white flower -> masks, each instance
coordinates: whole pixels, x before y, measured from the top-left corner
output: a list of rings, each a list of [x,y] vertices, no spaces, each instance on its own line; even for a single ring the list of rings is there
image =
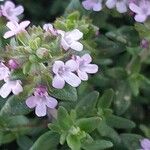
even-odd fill
[[[58,30],[58,34],[62,35],[61,36],[61,46],[62,46],[65,51],[66,49],[66,51],[70,48],[77,51],[82,51],[83,49],[83,45],[79,42],[77,41],[83,37],[83,33],[78,30],[79,29],[74,29],[74,30],[69,32],[65,32],[61,30]]]

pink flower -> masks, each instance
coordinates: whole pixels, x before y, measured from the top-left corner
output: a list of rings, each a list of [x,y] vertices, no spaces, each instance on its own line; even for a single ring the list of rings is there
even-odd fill
[[[137,22],[145,22],[148,16],[150,16],[150,2],[147,0],[140,0],[138,4],[132,3],[129,4],[129,8],[135,13],[136,13],[135,17],[134,17]]]
[[[22,14],[24,10],[25,9],[21,6],[15,7],[14,3],[10,1],[6,1],[4,5],[1,6],[1,15],[6,17],[8,20],[13,21],[19,22],[17,21],[19,21],[18,16]]]
[[[58,89],[62,89],[65,85],[65,81],[66,82],[70,85],[74,87],[80,86],[78,85],[82,82],[81,81],[78,76],[73,73],[77,68],[78,65],[77,64],[74,60],[71,60],[67,61],[64,65],[64,62],[60,61],[55,61],[54,65],[53,63],[53,69],[52,67],[53,72],[55,75],[52,82],[52,86]]]
[[[13,21],[9,22],[8,22],[6,26],[11,30],[9,31],[7,31],[4,35],[3,37],[6,39],[18,34],[21,32],[24,32],[26,27],[30,24],[30,21],[24,21],[19,24],[17,22]]]
[[[58,103],[56,99],[48,95],[46,87],[42,86],[38,86],[40,87],[37,87],[34,93],[34,96],[29,97],[26,101],[26,105],[30,108],[35,108],[35,114],[39,117],[45,116],[47,113],[47,107],[53,109],[57,106]]]
[[[79,42],[77,41],[83,37],[83,33],[78,30],[79,29],[74,29],[74,30],[69,32],[65,32],[60,30],[58,30],[58,33],[61,34],[61,45],[66,51],[70,48],[77,51],[82,51],[83,49],[83,45]]]
[[[8,62],[9,68],[12,69],[18,69],[20,66],[18,62],[16,62],[18,61],[14,59],[10,59]]]
[[[6,82],[5,83],[0,89],[0,96],[4,98],[6,98],[11,92],[15,95],[18,95],[21,91],[22,93],[23,89],[21,85],[21,81],[19,80],[12,81],[8,79],[4,81]]]
[[[140,141],[142,149],[140,150],[150,150],[150,140],[145,138],[146,139],[143,139]]]
[[[52,35],[57,36],[57,30],[55,29],[54,28],[52,24],[48,23],[49,24],[45,24],[44,23],[43,28],[46,32],[50,32]]]
[[[102,0],[86,0],[82,2],[83,7],[88,10],[98,11],[102,10]]]
[[[127,0],[107,0],[106,2],[106,6],[110,9],[115,8],[115,6],[118,12],[123,13],[127,12]]]
[[[0,64],[0,80],[4,80],[9,77],[10,73],[10,72],[9,68],[5,66],[1,61]]]
[[[98,66],[94,64],[90,64],[92,60],[91,56],[88,54],[83,55],[82,57],[76,56],[75,59],[78,65],[77,74],[78,75],[80,79],[85,81],[88,80],[88,73],[91,74],[93,74],[97,72],[98,70]]]

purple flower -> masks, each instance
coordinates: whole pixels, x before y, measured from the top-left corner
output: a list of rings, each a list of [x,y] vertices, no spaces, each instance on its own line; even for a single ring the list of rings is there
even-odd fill
[[[145,22],[147,18],[150,14],[150,1],[146,0],[140,0],[138,4],[132,3],[129,4],[129,8],[135,13],[136,13],[135,17],[134,17],[137,22]]]
[[[23,13],[24,9],[22,6],[15,7],[14,3],[10,1],[6,1],[4,5],[1,6],[1,15],[6,17],[7,19],[11,21],[15,21],[18,22],[19,21],[18,16]]]
[[[6,82],[5,83],[0,89],[0,96],[4,98],[6,98],[11,92],[15,95],[18,95],[21,91],[22,93],[23,89],[21,85],[21,81],[19,80],[12,81],[8,79],[4,81]]]
[[[148,43],[150,42],[145,39],[144,38],[141,42],[141,48],[143,48],[147,49],[148,48],[150,43]]]
[[[52,35],[57,36],[58,34],[57,35],[57,30],[55,29],[54,28],[52,24],[48,23],[49,24],[45,24],[44,23],[43,28],[46,32],[50,32]]]
[[[1,61],[0,64],[0,80],[4,80],[8,78],[10,74],[10,72],[9,68],[5,66]]]
[[[70,85],[74,87],[80,86],[79,85],[81,82],[80,78],[76,75],[73,72],[77,70],[78,65],[77,64],[74,60],[70,60],[65,63],[61,61],[55,61],[54,65],[53,63],[53,69],[52,67],[53,72],[55,75],[52,82],[52,86],[58,89],[62,89],[65,85],[65,81],[66,82]]]
[[[83,45],[79,42],[77,41],[83,37],[83,33],[78,30],[79,29],[74,29],[74,30],[69,32],[65,32],[61,30],[58,30],[58,34],[62,35],[61,36],[61,46],[62,46],[65,51],[66,49],[66,51],[70,48],[77,51],[82,51],[83,49]]]
[[[150,150],[150,140],[145,138],[146,139],[142,139],[140,142],[142,149],[140,150]]]
[[[21,32],[24,32],[26,27],[30,24],[30,21],[24,21],[19,24],[17,22],[13,21],[12,22],[8,22],[6,26],[11,30],[9,31],[7,31],[4,35],[3,37],[6,39],[18,34]]]
[[[26,105],[30,108],[35,108],[35,114],[39,117],[45,116],[47,113],[47,107],[53,109],[57,106],[58,103],[56,99],[48,95],[46,87],[42,86],[38,86],[40,87],[37,87],[34,93],[34,96],[30,96],[26,101]]]
[[[88,10],[98,11],[102,10],[102,0],[86,0],[82,2],[83,7]]]
[[[110,9],[115,8],[115,6],[118,12],[123,13],[127,12],[127,0],[107,0],[106,2],[106,6]]]
[[[9,68],[12,69],[18,69],[20,66],[18,62],[16,62],[18,61],[14,59],[10,59],[8,62]]]
[[[88,80],[88,73],[91,74],[93,74],[97,72],[98,70],[98,66],[94,64],[90,64],[92,60],[91,56],[88,54],[83,55],[82,57],[76,56],[75,59],[78,65],[77,74],[78,75],[80,79],[85,81]]]

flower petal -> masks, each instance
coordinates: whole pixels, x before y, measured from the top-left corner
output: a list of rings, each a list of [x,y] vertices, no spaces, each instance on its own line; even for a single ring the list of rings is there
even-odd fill
[[[88,80],[88,76],[87,73],[79,70],[78,69],[77,73],[80,79],[84,81],[87,81]]]
[[[130,2],[129,7],[133,12],[140,14],[141,12],[141,8],[136,5],[137,4],[131,3]]]
[[[102,5],[99,1],[97,4],[96,2],[93,6],[93,10],[96,11],[100,11],[102,9]]]
[[[19,6],[14,9],[14,14],[17,16],[23,13],[24,12],[24,8],[21,6]]]
[[[36,107],[38,99],[38,97],[34,96],[29,96],[31,97],[27,98],[26,103],[25,101],[26,105],[30,108],[32,108]]]
[[[14,85],[16,86],[12,87],[12,91],[14,95],[17,95],[23,91],[23,89],[21,85],[21,83],[18,79],[18,81],[12,81],[17,83]]]
[[[52,85],[54,88],[61,89],[65,86],[65,82],[63,78],[62,79],[59,75],[55,75],[57,76],[54,76],[52,83]]]
[[[78,51],[82,51],[83,50],[83,46],[80,42],[74,41],[75,42],[71,43],[70,47],[74,50]]]
[[[144,22],[147,18],[147,16],[145,15],[135,15],[135,20],[138,22]]]
[[[140,142],[143,149],[148,149],[146,150],[150,149],[150,140],[145,138],[146,139],[141,140],[141,142]]]
[[[46,110],[47,110],[46,106],[44,102],[41,102],[40,104],[39,102],[35,109],[35,113],[38,117],[42,117],[46,115]]]
[[[0,96],[4,98],[6,98],[11,92],[11,86],[7,83],[6,83],[1,87],[0,92]]]
[[[15,31],[16,31],[19,26],[17,22],[15,21],[9,21],[6,25],[10,30]]]
[[[68,60],[65,64],[69,69],[71,71],[76,71],[78,69],[78,65],[76,61],[72,60]]]
[[[86,54],[82,56],[81,59],[83,59],[86,63],[90,63],[92,60],[91,56],[88,54]]]
[[[91,2],[88,0],[86,0],[82,2],[83,7],[88,10],[92,9],[92,5],[93,6]]]
[[[57,74],[60,68],[63,67],[64,67],[64,62],[60,61],[55,61],[53,65],[52,72],[53,70],[53,73]]]
[[[11,37],[15,35],[16,34],[12,31],[9,31],[5,33],[3,37],[6,39]]]
[[[30,23],[30,21],[24,21],[19,24],[20,26],[20,28],[25,29]]]
[[[69,73],[66,73],[63,77],[66,82],[70,85],[74,87],[76,87],[80,85],[81,81],[79,77],[73,73],[71,72],[67,72]]]
[[[55,108],[56,107],[58,103],[56,99],[52,97],[48,96],[46,99],[46,103],[47,107],[51,108]]]
[[[91,74],[96,73],[98,70],[98,66],[94,64],[87,64],[86,67],[83,68],[83,72],[84,71]]]
[[[67,43],[64,39],[63,37],[61,40],[61,45],[63,48],[63,49],[67,51],[70,47],[69,46]]]
[[[125,1],[118,1],[116,4],[117,11],[121,13],[123,13],[127,12],[127,6]]]
[[[106,6],[110,9],[114,8],[116,4],[116,0],[107,0],[106,2]]]
[[[70,35],[73,40],[78,40],[82,38],[83,37],[83,33],[78,30],[79,29],[75,29],[69,33],[69,37]]]

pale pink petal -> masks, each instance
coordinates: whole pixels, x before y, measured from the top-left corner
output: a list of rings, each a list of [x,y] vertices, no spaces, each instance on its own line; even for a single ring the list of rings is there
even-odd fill
[[[88,54],[86,54],[82,56],[81,59],[83,59],[86,63],[90,63],[92,60],[91,56]]]
[[[20,28],[24,29],[25,28],[30,24],[30,21],[24,21],[20,23]]]
[[[15,35],[16,34],[12,31],[9,31],[5,33],[3,37],[6,39],[11,37]]]
[[[6,98],[11,92],[11,86],[7,83],[6,83],[1,87],[0,92],[0,96],[4,98]]]
[[[57,33],[61,35],[62,35],[62,38],[65,34],[65,31],[59,30],[57,30]]]
[[[12,86],[12,91],[14,95],[17,95],[23,91],[23,89],[20,83],[20,81],[13,81],[17,83],[16,84],[13,88]]]
[[[46,106],[44,102],[41,102],[40,104],[39,102],[35,109],[35,113],[38,117],[42,117],[46,115],[46,110],[47,110]]]
[[[60,68],[63,67],[64,67],[64,62],[60,61],[55,61],[53,65],[52,72],[53,70],[53,73],[57,74]]]
[[[144,22],[147,18],[147,16],[146,15],[142,15],[138,14],[140,15],[135,15],[135,20],[138,22]]]
[[[72,60],[68,60],[65,64],[69,69],[71,71],[76,71],[78,67],[78,65],[76,61]]]
[[[149,148],[150,150],[150,140],[145,138],[146,139],[141,140],[141,142],[140,142],[143,149],[144,149],[144,148],[148,150]]]
[[[65,86],[65,82],[63,78],[62,79],[59,75],[55,75],[57,76],[54,76],[52,83],[52,85],[54,88],[61,89]]]
[[[83,72],[84,71],[91,74],[96,73],[98,70],[98,66],[94,64],[87,64],[86,67],[83,68]]]
[[[124,1],[120,1],[116,3],[116,7],[118,12],[123,13],[127,12],[127,7],[125,2]]]
[[[80,85],[81,81],[79,77],[73,73],[69,72],[70,73],[66,73],[63,77],[66,82],[70,85],[74,87],[76,87]]]
[[[66,41],[62,38],[61,41],[61,45],[63,48],[63,49],[67,51],[69,48],[69,46]]]
[[[141,12],[141,8],[135,4],[134,3],[130,3],[129,6],[130,9],[134,12],[140,14]]]
[[[79,29],[75,29],[69,33],[69,37],[70,35],[73,40],[78,40],[82,38],[83,37],[83,33],[78,30]]]
[[[88,76],[87,73],[79,70],[78,69],[77,73],[80,79],[84,81],[87,81],[88,80]]]
[[[33,96],[29,97],[26,101],[26,105],[30,108],[32,108],[36,107],[37,103],[39,97]]]
[[[86,0],[82,2],[83,7],[88,10],[92,9],[92,5],[93,6],[91,2],[88,0]]]
[[[13,21],[9,21],[6,25],[10,30],[15,31],[19,26],[17,22]]]
[[[5,2],[4,6],[6,9],[12,8],[16,8],[15,7],[14,3],[10,1],[6,1],[6,4]]]
[[[107,0],[106,5],[109,9],[110,9],[114,8],[116,4],[116,0]]]
[[[19,6],[14,9],[14,14],[18,16],[19,15],[23,13],[24,12],[24,8],[21,6]]]
[[[83,46],[80,42],[74,41],[70,46],[73,50],[80,51],[84,50],[83,49]]]
[[[47,107],[51,108],[55,108],[56,107],[58,103],[56,99],[52,97],[48,96],[47,98],[46,96],[46,103]]]
[[[96,2],[93,6],[93,10],[96,11],[100,11],[102,9],[102,5],[99,1],[97,4]]]

